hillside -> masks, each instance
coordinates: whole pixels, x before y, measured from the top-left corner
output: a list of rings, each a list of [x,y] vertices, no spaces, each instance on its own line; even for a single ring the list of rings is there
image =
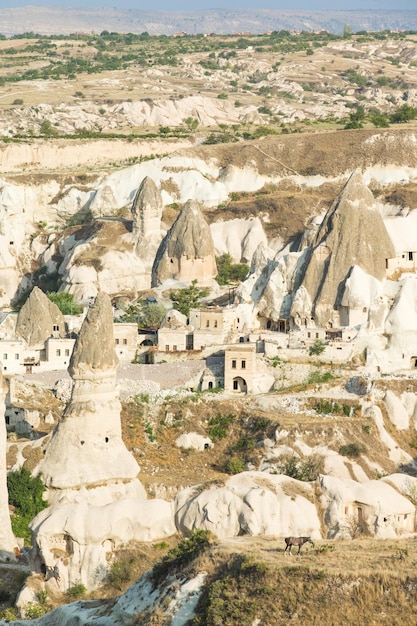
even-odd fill
[[[412,624],[415,611],[417,464],[417,41],[409,12],[406,32],[367,32],[384,14],[359,12],[366,24],[359,34],[304,31],[291,35],[280,21],[273,32],[245,36],[234,31],[247,23],[233,11],[194,12],[189,28],[232,28],[234,35],[165,37],[163,28],[180,29],[189,16],[133,11],[71,9],[61,31],[56,24],[57,10],[35,8],[10,10],[3,23],[10,30],[17,15],[24,30],[47,19],[55,34],[0,37],[0,223],[0,411],[4,403],[7,434],[0,438],[0,453],[6,464],[0,489],[0,513],[6,521],[0,576],[0,617],[6,620],[14,603],[22,616],[40,616],[38,626],[73,624],[168,626],[273,626],[277,624]],[[18,503],[8,508],[6,472],[23,467],[45,479],[47,506],[23,524]],[[256,32],[265,19],[290,19],[289,13],[256,10],[240,12]],[[284,538],[290,535],[312,538],[299,557],[284,554]],[[340,20],[353,27],[356,12],[325,12],[337,32]],[[16,564],[14,531],[32,547]],[[53,303],[68,295],[65,319]],[[225,267],[239,269],[239,278],[220,275]],[[65,35],[75,25],[89,34]],[[293,20],[313,17],[305,12],[292,14]],[[75,303],[84,314],[73,315]]]
[[[160,11],[127,10],[103,7],[99,10],[67,6],[65,10],[65,22],[62,21],[62,9],[51,7],[23,6],[0,10],[1,32],[9,36],[17,33],[32,32],[44,34],[67,34],[75,32],[99,32],[106,30],[113,32],[125,32],[173,35],[184,32],[188,34],[209,33],[230,33],[241,32],[260,33],[272,30],[323,30],[341,33],[347,23],[355,31],[365,30],[406,29],[416,28],[417,18],[415,11],[385,11],[381,10],[365,11],[300,11],[257,9],[215,9],[189,12],[179,11],[166,12]]]

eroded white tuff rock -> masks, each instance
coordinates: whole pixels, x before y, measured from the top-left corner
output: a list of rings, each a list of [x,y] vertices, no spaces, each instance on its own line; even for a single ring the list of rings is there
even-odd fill
[[[66,333],[65,320],[64,316],[56,304],[51,301],[41,289],[34,287],[26,301],[23,305],[18,314],[16,325],[16,334],[23,339],[30,346],[45,342],[50,336],[61,337],[65,337]]]
[[[195,279],[202,285],[210,285],[217,274],[214,245],[210,229],[203,215],[197,202],[189,199],[185,204],[177,218],[160,245],[152,269],[152,286],[156,287],[170,279],[186,282],[190,282]]]
[[[381,214],[372,194],[365,184],[362,175],[359,171],[355,171],[350,177],[339,195],[327,213],[317,232],[299,287],[305,289],[311,300],[311,311],[305,309],[302,315],[306,318],[313,316],[316,324],[323,327],[333,320],[333,310],[336,305],[340,305],[342,294],[341,289],[349,275],[352,266],[357,265],[365,272],[378,280],[383,280],[386,272],[386,259],[395,256],[394,248],[383,221]]]
[[[7,479],[6,452],[6,444],[7,438],[5,418],[4,419],[5,409],[5,398],[7,390],[1,371],[0,374],[0,558],[4,559],[8,557],[13,558],[16,541],[12,531],[10,517],[8,500]]]
[[[161,222],[163,206],[162,198],[160,193],[152,179],[147,176],[143,180],[137,192],[132,205],[133,223],[133,235],[136,241],[135,246],[135,254],[142,259],[147,272],[151,271],[155,256],[162,238],[161,227]]]
[[[242,534],[257,535],[280,535],[284,534],[303,535],[310,535],[317,538],[321,537],[320,518],[319,512],[314,500],[313,484],[303,483],[283,475],[273,475],[263,472],[251,471],[241,473],[227,480],[224,486],[215,486],[201,492],[197,489],[191,488],[180,492],[176,499],[176,520],[178,528],[182,533],[187,533],[196,528],[210,530],[220,538],[235,536]]]
[[[93,306],[89,310],[81,329],[70,363],[69,370],[74,382],[70,401],[60,422],[47,446],[44,458],[38,468],[48,489],[47,495],[50,506],[39,514],[31,523],[34,539],[33,566],[37,571],[46,567],[47,572],[59,571],[59,576],[51,577],[46,586],[57,586],[63,591],[80,580],[87,588],[96,588],[106,576],[109,565],[108,554],[115,548],[132,540],[149,541],[168,536],[175,532],[172,505],[161,500],[146,501],[146,492],[137,478],[139,466],[122,441],[120,417],[121,408],[116,380],[117,359],[114,347],[112,310],[110,298],[105,293],[99,293]]]

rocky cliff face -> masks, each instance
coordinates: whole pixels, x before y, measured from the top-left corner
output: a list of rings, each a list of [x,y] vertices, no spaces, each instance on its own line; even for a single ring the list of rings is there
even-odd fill
[[[152,286],[157,286],[170,279],[187,282],[197,279],[200,284],[210,284],[217,274],[214,246],[210,230],[197,202],[190,199],[184,206],[177,218],[160,245],[152,269]]]
[[[31,293],[19,312],[16,324],[16,334],[27,342],[28,346],[33,346],[37,344],[42,343],[51,336],[64,337],[66,333],[65,319],[59,308],[38,288],[35,286]]]
[[[311,311],[304,310],[304,317],[313,316],[317,325],[324,327],[333,320],[333,310],[341,304],[344,286],[353,265],[357,265],[371,276],[380,280],[386,275],[386,259],[395,256],[393,245],[386,229],[380,212],[372,194],[365,184],[361,172],[355,171],[351,176],[325,217],[314,239],[311,251],[298,287],[306,291],[311,301]]]

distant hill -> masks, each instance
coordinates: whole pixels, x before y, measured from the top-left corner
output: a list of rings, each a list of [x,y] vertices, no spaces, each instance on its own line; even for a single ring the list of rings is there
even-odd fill
[[[341,33],[347,25],[355,32],[363,30],[369,31],[392,30],[417,30],[417,11],[303,11],[256,9],[217,9],[187,12],[165,12],[134,10],[126,10],[114,8],[68,8],[28,6],[14,8],[0,9],[0,33],[10,36],[27,32],[34,32],[45,35],[79,33],[99,33],[105,30],[116,32],[148,33],[152,35],[171,35],[181,32],[189,34],[208,33],[228,34],[235,33],[258,33],[277,30],[316,30],[325,29],[333,33]]]

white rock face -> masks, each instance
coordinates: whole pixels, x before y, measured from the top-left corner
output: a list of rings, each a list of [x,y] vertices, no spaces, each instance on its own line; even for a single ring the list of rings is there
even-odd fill
[[[323,494],[321,499],[325,512],[326,524],[329,538],[341,537],[351,535],[357,525],[363,524],[372,535],[387,538],[414,532],[414,524],[413,520],[414,512],[414,505],[406,498],[383,480],[360,483],[346,479],[342,480],[331,476],[321,476],[320,485]]]
[[[218,256],[229,253],[236,263],[244,262],[246,263],[250,262],[256,249],[260,245],[268,246],[268,242],[260,219],[256,217],[248,220],[244,219],[237,219],[212,223],[210,228],[214,243],[216,254]]]
[[[223,488],[217,486],[199,493],[191,489],[179,493],[175,502],[177,527],[181,532],[185,533],[197,528],[209,530],[221,538],[235,536],[240,534],[259,535],[281,535],[285,534],[302,535],[310,535],[317,538],[321,536],[319,515],[315,505],[312,484],[302,483],[286,476],[266,474],[262,472],[251,471],[239,474],[227,480]]]
[[[121,408],[116,380],[117,359],[114,346],[111,299],[101,291],[93,307],[89,309],[80,331],[68,369],[74,381],[71,398],[63,417],[47,446],[44,458],[38,468],[48,489],[48,500],[51,506],[37,515],[31,524],[34,540],[32,564],[37,572],[44,567],[49,571],[60,572],[47,585],[57,585],[62,592],[80,580],[89,589],[97,587],[106,577],[109,564],[108,553],[131,540],[148,541],[172,535],[175,531],[172,504],[158,500],[146,501],[146,492],[136,477],[139,471],[136,461],[124,445],[121,435],[120,412]]]
[[[184,433],[177,438],[175,444],[176,442],[177,447],[185,449],[193,449],[201,451],[214,447],[210,438],[202,436],[197,433],[193,432],[188,433]]]

